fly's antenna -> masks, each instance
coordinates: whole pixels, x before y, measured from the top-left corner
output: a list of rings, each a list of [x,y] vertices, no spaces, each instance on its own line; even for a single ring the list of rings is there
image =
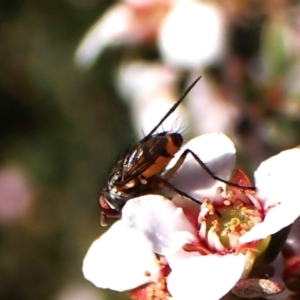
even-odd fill
[[[168,118],[170,114],[172,114],[184,99],[187,95],[201,78],[203,76],[199,76],[187,89],[180,98],[169,110],[165,115],[159,122],[147,135],[144,139],[148,138],[148,137],[153,135],[154,131],[155,133],[156,131],[163,122]]]

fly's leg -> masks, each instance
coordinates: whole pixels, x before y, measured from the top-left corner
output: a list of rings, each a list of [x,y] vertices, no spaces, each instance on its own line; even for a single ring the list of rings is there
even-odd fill
[[[103,227],[107,226],[107,215],[105,213],[101,212],[100,219],[100,225]]]
[[[102,227],[106,227],[108,224],[107,220],[109,219],[107,218],[121,218],[121,214],[111,215],[109,215],[107,214],[102,211],[101,210],[100,220],[100,224]]]
[[[181,155],[174,166],[162,177],[166,180],[173,176],[183,163],[186,158],[186,156],[190,153],[196,161],[208,175],[214,179],[224,183],[230,186],[231,186],[245,190],[256,190],[256,187],[250,186],[243,186],[229,181],[221,178],[215,175],[205,164],[194,152],[189,149],[186,149]]]
[[[164,178],[159,178],[158,181],[160,183],[162,183],[162,185],[167,187],[175,192],[180,195],[189,199],[198,204],[201,204],[202,202],[192,197],[184,192],[180,190],[175,187]]]
[[[169,188],[178,194],[184,197],[189,199],[194,202],[198,204],[202,204],[202,202],[196,199],[184,192],[180,190],[175,187],[165,179],[161,178],[159,178],[160,183],[161,183],[165,186]],[[221,214],[217,211],[215,211],[216,214],[220,217],[221,217]]]

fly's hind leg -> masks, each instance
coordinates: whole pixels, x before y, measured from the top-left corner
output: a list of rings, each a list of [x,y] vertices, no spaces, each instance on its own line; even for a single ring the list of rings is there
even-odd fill
[[[186,158],[186,156],[190,153],[196,161],[209,176],[214,179],[224,183],[230,186],[231,186],[245,190],[256,190],[256,188],[252,186],[245,186],[237,184],[221,178],[215,175],[205,164],[194,152],[189,149],[186,149],[181,155],[173,167],[168,171],[166,173],[163,177],[164,180],[166,180],[173,176],[183,163]]]

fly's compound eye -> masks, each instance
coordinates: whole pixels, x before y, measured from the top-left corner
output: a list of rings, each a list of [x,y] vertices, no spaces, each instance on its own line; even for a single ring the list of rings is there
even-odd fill
[[[122,210],[119,211],[113,207],[106,197],[105,193],[104,193],[100,195],[99,200],[99,204],[101,209],[101,213],[100,222],[101,226],[107,226],[107,217],[120,217],[120,211]]]
[[[181,147],[183,143],[183,138],[182,134],[178,133],[172,133],[171,135],[171,139],[173,143],[176,147]]]
[[[99,203],[100,207],[103,211],[111,209],[110,208],[109,206],[106,199],[102,193],[99,198]]]
[[[101,194],[99,199],[99,203],[102,210],[107,216],[113,216],[111,217],[118,216],[119,216],[122,209],[126,202],[121,200],[121,199],[111,197],[109,193],[107,192],[105,192]]]

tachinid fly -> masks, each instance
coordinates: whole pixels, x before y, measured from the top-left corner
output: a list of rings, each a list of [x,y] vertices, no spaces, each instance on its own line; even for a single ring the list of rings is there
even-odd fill
[[[158,187],[166,186],[174,191],[199,203],[196,199],[194,199],[185,193],[179,190],[168,182],[168,178],[172,176],[182,164],[189,152],[201,167],[213,178],[232,186],[247,189],[256,189],[253,187],[243,187],[237,184],[229,182],[214,175],[210,169],[205,165],[199,157],[190,150],[186,149],[179,158],[175,165],[163,175],[162,174],[173,157],[180,149],[183,143],[183,138],[181,134],[177,132],[165,131],[157,134],[157,130],[162,124],[176,109],[199,80],[201,75],[191,84],[180,98],[170,109],[154,128],[141,140],[135,146],[131,147],[126,156],[118,161],[114,167],[108,179],[107,185],[102,191],[99,199],[99,203],[101,208],[101,225],[105,226],[107,217],[116,217],[120,216],[123,207],[127,201],[135,197],[155,192]]]

